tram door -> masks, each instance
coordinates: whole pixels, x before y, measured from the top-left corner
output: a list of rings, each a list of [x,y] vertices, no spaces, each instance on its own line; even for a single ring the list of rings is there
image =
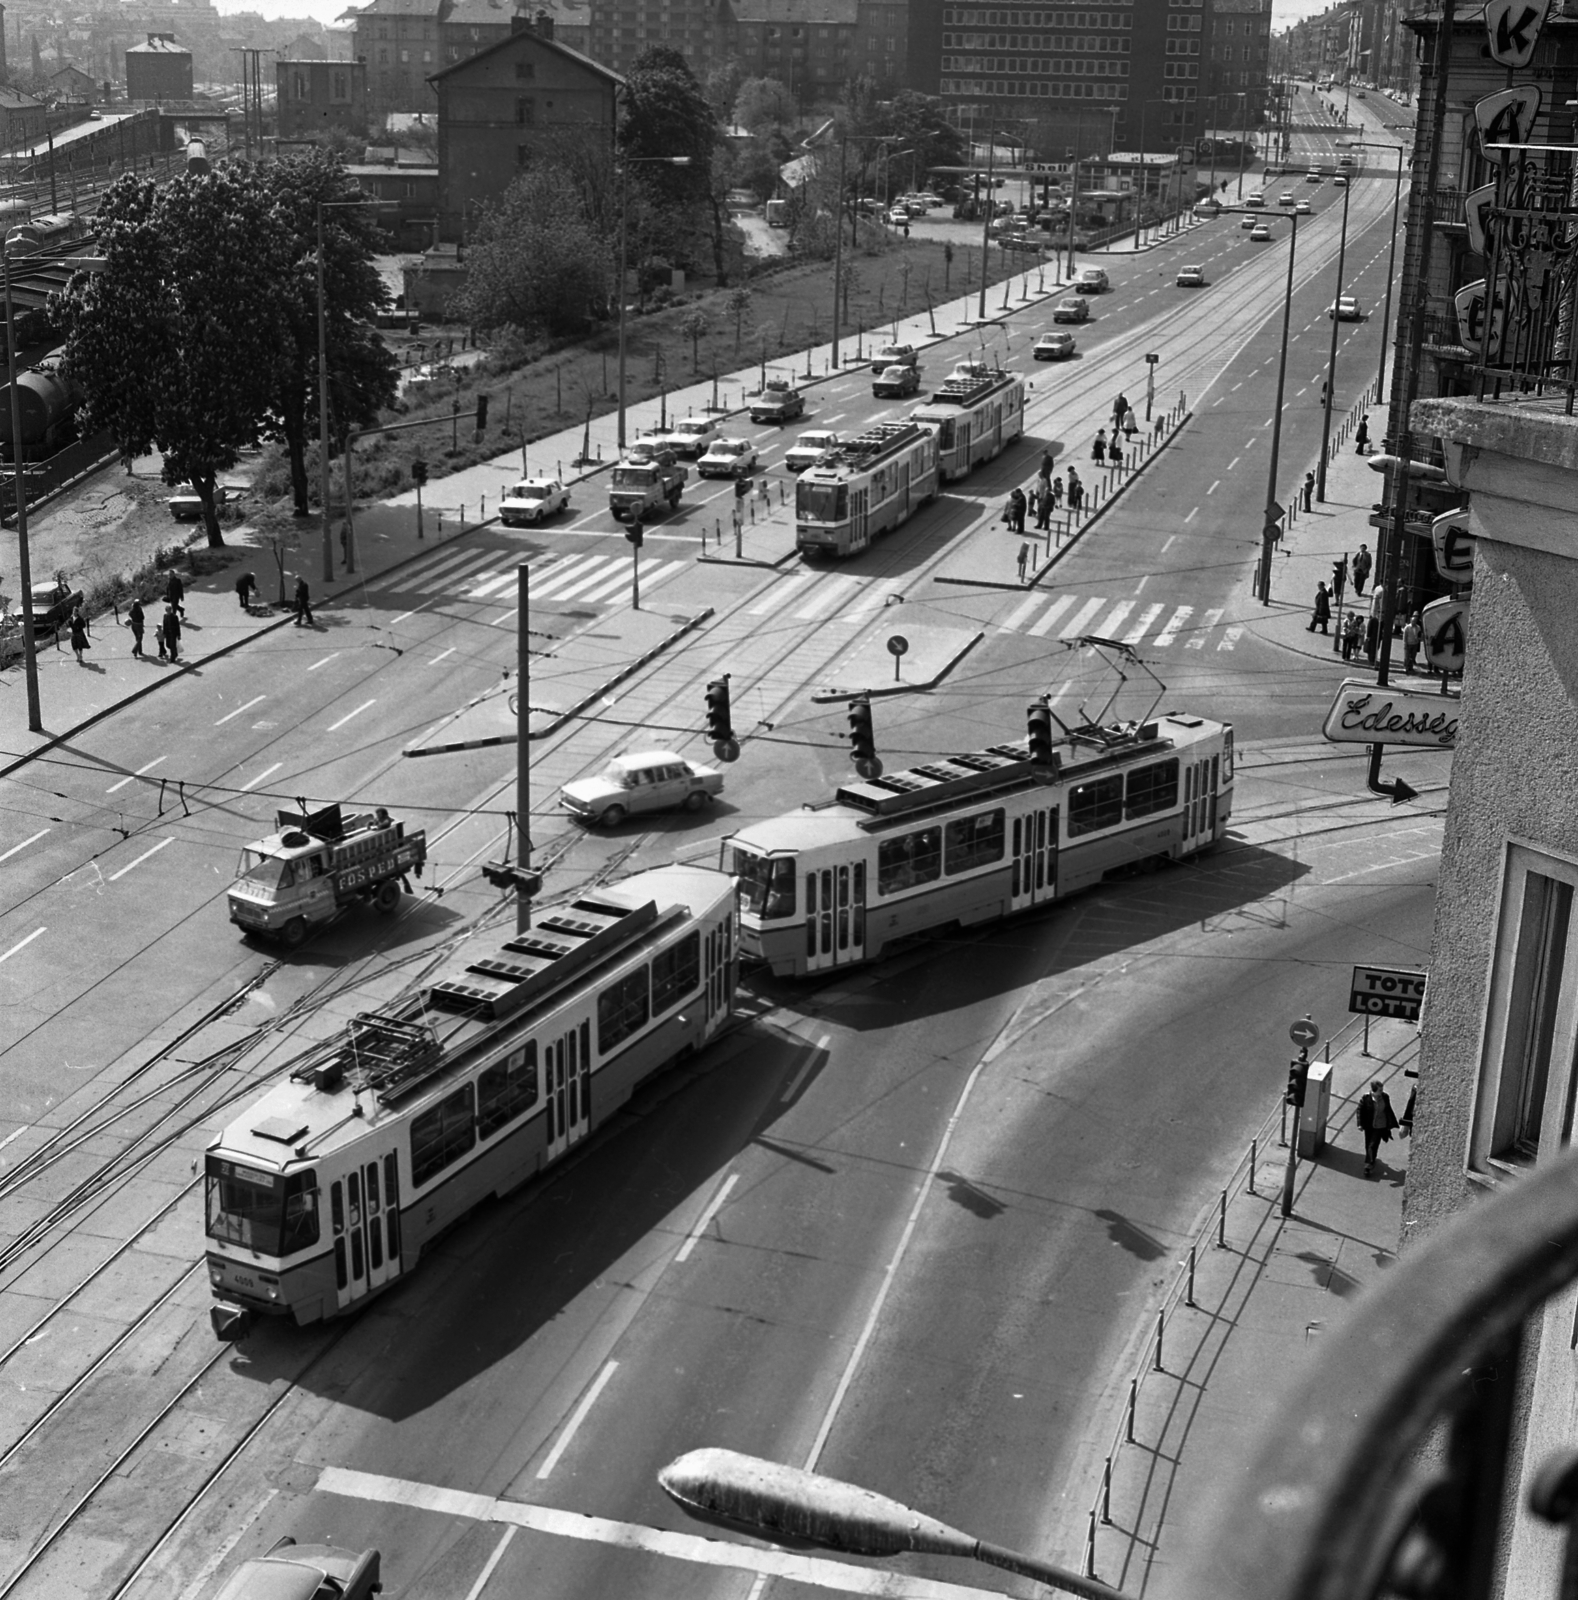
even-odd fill
[[[545,1089],[549,1160],[559,1155],[588,1131],[591,1117],[590,1080],[591,1069],[589,1023],[583,1022],[559,1039],[548,1044],[545,1053]]]
[[[400,1274],[399,1192],[397,1158],[392,1152],[362,1164],[330,1184],[330,1209],[338,1304],[343,1308]]]
[[[851,518],[850,525],[850,548],[853,553],[865,549],[869,539],[868,520],[869,488],[863,487],[851,492],[850,499]]]
[[[866,863],[854,862],[807,871],[804,876],[806,915],[806,971],[824,970],[864,959],[866,900]]]
[[[1056,895],[1059,807],[1042,807],[1014,820],[1012,830],[1012,853],[1011,908],[1017,909],[1053,899]]]
[[[1212,756],[1187,764],[1184,770],[1182,824],[1180,854],[1187,854],[1202,848],[1214,838],[1217,815],[1220,774],[1220,756]]]

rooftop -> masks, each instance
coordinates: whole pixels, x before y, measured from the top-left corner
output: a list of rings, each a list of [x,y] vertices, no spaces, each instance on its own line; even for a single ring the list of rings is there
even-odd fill
[[[854,25],[858,19],[858,0],[736,0],[733,10],[737,21],[748,23],[812,23]]]

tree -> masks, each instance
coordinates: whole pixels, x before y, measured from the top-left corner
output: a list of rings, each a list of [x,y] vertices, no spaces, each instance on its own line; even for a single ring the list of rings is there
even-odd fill
[[[734,117],[736,124],[754,134],[761,134],[769,130],[793,126],[798,118],[791,91],[779,80],[771,77],[749,78],[741,85],[735,102]]]
[[[707,73],[703,86],[703,92],[719,124],[728,123],[734,115],[734,109],[739,90],[745,76],[737,60],[732,59],[713,68]]]
[[[257,445],[277,393],[281,348],[286,338],[279,285],[290,275],[287,220],[255,168],[226,161],[204,174],[181,173],[160,186],[126,173],[101,200],[95,221],[103,267],[96,275],[78,271],[50,302],[51,314],[66,334],[65,365],[86,396],[80,417],[85,432],[107,427],[122,457],[161,452],[163,481],[173,487],[189,480],[201,503],[209,545],[224,545],[214,504],[217,475],[235,466],[243,450]]]
[[[736,357],[740,354],[743,337],[743,320],[751,308],[753,301],[752,292],[748,285],[741,284],[730,293],[725,302],[727,311],[733,316],[736,326]]]
[[[282,345],[276,399],[267,435],[280,439],[287,449],[296,514],[307,515],[311,504],[305,452],[318,427],[318,229],[320,204],[324,252],[323,295],[331,437],[342,446],[351,428],[369,426],[398,393],[398,365],[372,324],[391,298],[372,260],[380,247],[375,215],[362,192],[334,157],[315,153],[280,160],[258,168],[263,182],[275,200],[287,228],[291,270],[279,285],[287,338]]]
[[[606,312],[611,291],[610,262],[605,240],[587,222],[574,181],[562,168],[538,162],[515,179],[496,205],[483,207],[473,233],[467,282],[453,301],[454,314],[485,331],[512,327],[524,334],[581,334]]]
[[[699,338],[709,331],[710,323],[704,311],[698,306],[693,306],[684,313],[679,322],[679,328],[682,334],[691,339],[693,348],[693,373],[699,372]]]

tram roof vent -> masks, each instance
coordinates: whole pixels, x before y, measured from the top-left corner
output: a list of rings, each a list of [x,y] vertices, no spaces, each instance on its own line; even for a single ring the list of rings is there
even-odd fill
[[[1006,374],[987,372],[983,375],[952,376],[941,384],[931,395],[931,401],[956,404],[963,406],[972,405],[998,387]]]
[[[877,423],[841,446],[833,460],[860,466],[920,436],[922,431],[915,422],[908,421]]]
[[[251,1132],[256,1136],[292,1147],[307,1135],[309,1129],[307,1124],[281,1117],[267,1117],[252,1126]]]
[[[945,807],[960,799],[1035,780],[1027,754],[1014,754],[1011,746],[963,757],[949,757],[946,763],[935,763],[840,786],[835,795],[838,801],[878,817],[918,812],[933,807]]]

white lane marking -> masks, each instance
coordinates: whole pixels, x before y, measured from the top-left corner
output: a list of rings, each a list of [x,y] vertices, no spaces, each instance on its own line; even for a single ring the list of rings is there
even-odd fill
[[[1138,643],[1164,608],[1163,604],[1158,603],[1147,606],[1136,623],[1124,637],[1122,642],[1131,645]]]
[[[376,703],[376,697],[363,703],[348,713],[329,727],[326,731],[332,732],[336,731],[358,715]]]
[[[1231,392],[1235,392],[1243,386],[1243,380],[1233,385]]]
[[[594,587],[580,596],[583,601],[600,602],[610,598],[631,581],[631,573],[621,560],[621,570],[616,571],[607,581]],[[661,562],[640,571],[640,591],[645,594],[671,577],[687,563],[680,561]]]
[[[1186,649],[1203,649],[1207,633],[1216,626],[1224,613],[1222,607],[1205,611],[1193,636],[1186,641]]]
[[[42,925],[32,933],[26,936],[0,955],[0,963],[6,961],[40,936],[46,929]]]
[[[822,1035],[807,1053],[806,1058],[781,1097],[780,1103],[786,1103],[792,1100],[797,1093],[821,1054],[825,1053],[830,1043],[830,1035]]]
[[[822,582],[817,592],[813,593],[807,604],[793,614],[796,621],[815,620],[850,596],[860,586],[860,579],[847,575],[828,575]]]
[[[114,882],[128,874],[141,864],[175,841],[171,835],[156,844],[119,870],[109,876],[107,881]]]
[[[336,651],[323,658],[309,666],[306,670],[309,672],[313,672],[317,670],[322,666],[327,664],[338,658],[343,652]]]
[[[441,662],[449,656],[455,653],[457,647],[450,647],[431,660],[428,664],[435,665]]]
[[[1229,626],[1224,632],[1222,640],[1218,645],[1218,650],[1233,650],[1236,646],[1237,641],[1244,631],[1242,626]]]
[[[1193,607],[1179,606],[1174,612],[1162,629],[1152,641],[1153,647],[1167,647],[1172,643],[1185,623],[1193,613]]]
[[[1226,397],[1222,396],[1212,402],[1213,408],[1223,403]]]
[[[507,1525],[505,1530],[468,1593],[465,1600],[479,1600],[499,1563],[517,1531],[515,1525]]]
[[[21,1136],[25,1133],[29,1131],[30,1125],[22,1125],[0,1140],[0,1150]]]
[[[1084,603],[1058,635],[1059,639],[1069,639],[1084,632],[1091,619],[1102,607],[1108,603],[1105,597],[1097,597]]]
[[[1192,521],[1200,509],[1198,505],[1185,517],[1184,521],[1185,525]]]
[[[774,1547],[733,1543],[725,1539],[672,1531],[516,1501],[512,1501],[337,1467],[323,1468],[314,1487],[319,1494],[520,1527],[538,1533],[643,1552],[709,1567],[766,1575],[840,1593],[877,1596],[885,1600],[1002,1600],[1001,1593],[916,1577],[904,1572],[864,1567]]]
[[[618,561],[624,558],[598,554],[570,559],[555,576],[541,584],[531,584],[531,599],[536,600],[550,598],[566,598],[583,587],[596,582],[605,571],[607,562],[611,560]]]
[[[19,853],[49,832],[49,827],[40,830],[33,835],[0,854],[0,863]]]
[[[429,599],[420,605],[398,615],[391,619],[387,626],[392,627],[427,609],[431,605],[435,603],[434,599]]]
[[[516,572],[512,570],[501,574],[484,573],[479,575],[483,580],[462,597],[467,600],[474,600],[484,598],[516,580]]]
[[[431,580],[439,574],[453,576],[465,568],[478,566],[496,557],[489,551],[464,550],[436,557],[422,564],[389,574],[366,585],[370,593],[397,587],[408,587]]]
[[[830,424],[842,420],[846,413],[841,412],[823,416],[819,416],[817,420],[821,424]]]
[[[536,1477],[540,1481],[548,1478],[595,1402],[612,1377],[619,1364],[616,1360],[609,1360],[602,1369],[572,1412],[554,1446],[537,1471]]]
[[[276,762],[265,769],[245,784],[241,785],[240,792],[247,792],[263,782],[271,775],[280,768],[282,762]]]
[[[1221,480],[1214,480],[1206,492],[1209,495],[1214,493],[1219,486]]]
[[[1133,609],[1135,602],[1131,600],[1117,603],[1113,608],[1102,620],[1095,632],[1105,638],[1111,638]]]
[[[1042,637],[1047,633],[1062,615],[1074,602],[1075,597],[1067,594],[1055,600],[1047,610],[1028,630],[1029,636]]]
[[[999,626],[999,631],[1004,632],[1016,631],[1020,625],[1033,612],[1044,603],[1047,597],[1042,595],[1033,595],[1019,604]]]
[[[1170,535],[1164,543],[1161,549],[1163,553],[1169,548],[1171,544],[1175,541],[1176,535]]]
[[[112,794],[128,785],[137,777],[144,775],[165,760],[163,755],[152,760],[137,770],[132,774],[120,780],[109,788],[106,793]]]
[[[761,601],[746,613],[753,616],[763,615],[776,611],[786,604],[794,603],[793,598],[813,581],[813,574],[793,574],[783,579],[781,583],[771,585]]]
[[[725,1179],[682,1244],[674,1258],[677,1263],[688,1259],[704,1231],[709,1226],[738,1180],[738,1173],[732,1173]]]
[[[259,695],[216,721],[215,727],[221,726],[265,700],[266,695]]]
[[[1237,464],[1241,457],[1236,455],[1229,463],[1226,470],[1232,470]]]

